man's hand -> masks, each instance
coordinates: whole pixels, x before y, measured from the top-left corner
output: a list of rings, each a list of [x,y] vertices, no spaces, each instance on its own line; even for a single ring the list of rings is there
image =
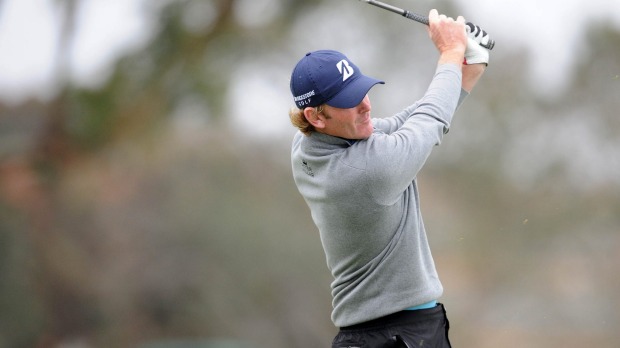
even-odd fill
[[[459,16],[456,21],[452,18],[444,15],[439,15],[437,9],[432,9],[429,14],[429,35],[440,54],[439,64],[448,63],[452,63],[458,65],[462,64],[464,60],[464,56],[467,45],[467,39],[465,27],[465,21],[463,17]]]
[[[465,64],[469,65],[474,64],[483,64],[488,65],[489,59],[489,50],[479,44],[488,44],[489,38],[488,34],[483,30],[479,27],[471,23],[466,23],[467,42],[467,46],[464,57],[465,57]]]

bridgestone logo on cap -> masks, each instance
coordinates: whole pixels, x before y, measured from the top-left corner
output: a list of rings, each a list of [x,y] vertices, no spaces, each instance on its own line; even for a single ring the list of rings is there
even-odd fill
[[[315,90],[313,90],[309,92],[300,96],[295,97],[294,100],[296,102],[306,99],[315,95]]]

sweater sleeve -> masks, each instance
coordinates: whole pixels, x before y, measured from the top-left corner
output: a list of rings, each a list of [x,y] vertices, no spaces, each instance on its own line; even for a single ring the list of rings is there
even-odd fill
[[[404,123],[407,119],[414,114],[410,111],[416,109],[419,105],[421,101],[417,101],[400,112],[390,117],[386,118],[377,118],[373,119],[373,125],[375,129],[386,134],[390,134],[398,130]],[[458,109],[463,102],[469,94],[468,92],[461,88],[459,99],[456,109]],[[438,73],[440,69],[436,72]]]
[[[433,147],[440,144],[444,134],[448,132],[453,115],[463,96],[461,86],[461,69],[455,65],[446,64],[438,67],[435,75],[424,97],[414,104],[387,120],[390,124],[386,128],[388,132],[375,132],[366,145],[366,151],[369,158],[367,172],[372,194],[380,204],[392,204],[407,188],[415,178],[429,156]]]

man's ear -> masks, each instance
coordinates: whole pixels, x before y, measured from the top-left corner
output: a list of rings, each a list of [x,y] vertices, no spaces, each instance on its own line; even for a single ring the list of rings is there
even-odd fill
[[[308,122],[318,129],[323,129],[325,126],[325,116],[317,112],[316,108],[308,107],[306,107],[303,112],[305,117]]]

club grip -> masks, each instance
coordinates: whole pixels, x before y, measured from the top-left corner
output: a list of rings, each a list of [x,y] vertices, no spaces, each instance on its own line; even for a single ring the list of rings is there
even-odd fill
[[[429,25],[429,20],[427,16],[422,15],[412,12],[405,10],[402,14],[403,16],[407,18],[426,25]],[[480,43],[481,46],[489,50],[492,50],[495,44],[495,40],[489,39],[488,43],[484,44]],[[470,24],[474,24],[469,22],[466,24]]]
[[[429,20],[427,16],[422,15],[412,12],[405,10],[404,9],[403,16],[405,17],[420,23],[427,25],[429,25]]]

